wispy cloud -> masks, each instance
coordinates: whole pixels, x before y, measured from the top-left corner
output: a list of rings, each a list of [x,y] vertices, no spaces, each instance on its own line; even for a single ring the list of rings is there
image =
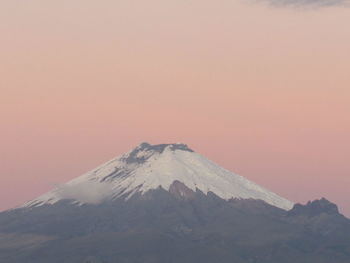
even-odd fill
[[[320,8],[337,6],[346,7],[350,7],[350,0],[256,0],[260,2],[265,2],[271,4],[272,6],[279,7],[284,7],[303,8]]]
[[[104,199],[105,199],[112,190],[112,186],[106,183],[86,182],[80,184],[72,185],[67,184],[58,186],[56,191],[60,199],[72,199],[77,200],[83,203],[94,204],[100,203]]]

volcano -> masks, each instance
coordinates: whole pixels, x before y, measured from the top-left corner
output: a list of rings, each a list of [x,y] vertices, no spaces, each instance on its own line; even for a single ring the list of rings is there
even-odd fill
[[[296,204],[242,177],[223,168],[181,143],[152,145],[144,142],[130,151],[90,171],[19,207],[0,213],[0,262],[9,263],[86,263],[189,262],[198,262],[273,263],[277,262],[340,263],[350,262],[350,220],[340,214],[336,205],[323,198],[303,205]]]
[[[172,193],[176,192],[184,197],[189,197],[198,190],[205,194],[212,193],[225,200],[234,199],[251,199],[262,200],[270,204],[287,210],[292,208],[293,203],[240,176],[228,171],[193,151],[184,144],[171,144],[151,145],[147,143],[142,143],[131,151],[106,163],[91,171],[26,204],[27,207],[35,207],[47,204],[53,204],[66,199],[71,199],[72,203],[78,204],[91,203],[99,203],[120,198],[127,200],[137,193],[145,194],[151,190],[162,189]]]

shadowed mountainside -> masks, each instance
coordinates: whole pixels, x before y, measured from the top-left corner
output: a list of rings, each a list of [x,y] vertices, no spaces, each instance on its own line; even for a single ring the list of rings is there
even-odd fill
[[[260,200],[245,200],[234,199],[226,201],[211,193],[206,195],[199,191],[194,192],[178,182],[169,193],[161,188],[150,191],[143,195],[138,194],[127,200],[119,199],[98,205],[86,205],[78,206],[62,201],[56,204],[37,207],[12,210],[0,213],[0,262],[13,263],[56,263],[60,262],[71,263],[135,263],[194,262],[277,263],[283,262],[288,263],[350,263],[350,220],[339,214],[335,205],[324,199],[319,200],[303,205],[298,204],[290,211],[279,209]],[[188,194],[184,196],[180,190],[185,190]]]

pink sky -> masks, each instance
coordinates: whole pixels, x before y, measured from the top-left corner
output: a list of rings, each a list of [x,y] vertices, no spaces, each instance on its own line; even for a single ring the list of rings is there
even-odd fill
[[[152,143],[183,142],[224,167],[244,176],[295,202],[303,202],[323,196],[338,204],[345,214],[350,215],[350,163],[350,30],[350,9],[337,7],[308,10],[269,7],[242,1],[211,1],[207,0],[173,1],[156,0],[144,1],[108,1],[76,0],[48,1],[40,0],[22,1],[4,0],[0,8],[0,126],[1,130],[0,143],[0,210],[13,207],[33,198],[48,190],[55,184],[67,181],[145,141]]]

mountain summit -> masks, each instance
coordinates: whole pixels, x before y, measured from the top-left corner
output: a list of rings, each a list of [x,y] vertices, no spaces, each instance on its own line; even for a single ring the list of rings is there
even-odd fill
[[[73,203],[80,204],[95,204],[120,198],[128,199],[137,193],[145,194],[149,191],[161,188],[184,197],[189,197],[198,190],[205,194],[212,193],[225,200],[234,199],[251,199],[262,200],[271,205],[287,210],[293,208],[293,203],[250,181],[221,167],[194,151],[184,144],[163,144],[153,145],[146,143],[142,143],[134,149],[65,184],[58,187],[34,200],[27,203],[24,207],[35,207],[47,204],[53,204],[63,200],[69,200]]]

